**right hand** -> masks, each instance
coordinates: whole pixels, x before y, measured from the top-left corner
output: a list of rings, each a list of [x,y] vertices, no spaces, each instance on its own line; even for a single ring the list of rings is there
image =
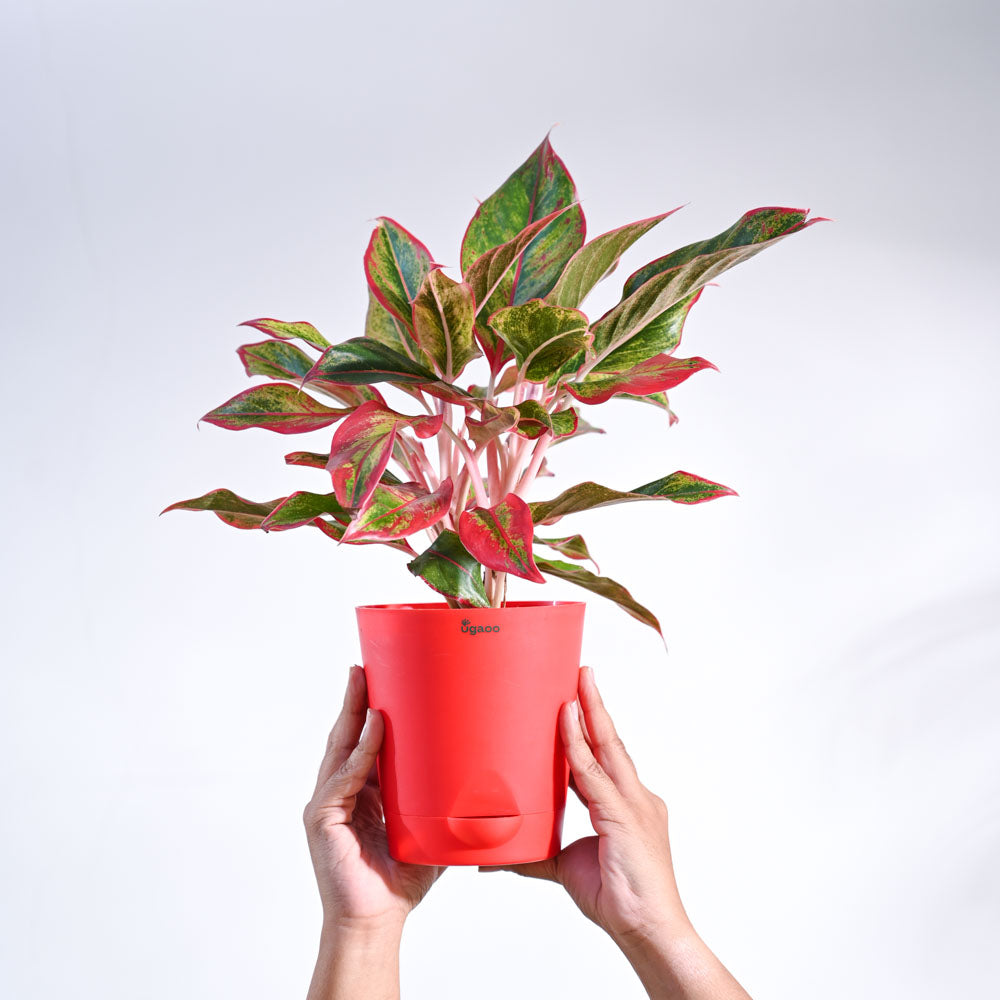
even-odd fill
[[[507,866],[483,866],[480,871],[504,870],[561,883],[582,912],[620,943],[683,933],[691,929],[676,888],[669,847],[667,810],[664,801],[643,786],[598,692],[590,667],[583,667],[580,673],[577,701],[563,705],[560,716],[560,731],[571,771],[571,785],[588,809],[596,835],[577,840],[551,859]]]

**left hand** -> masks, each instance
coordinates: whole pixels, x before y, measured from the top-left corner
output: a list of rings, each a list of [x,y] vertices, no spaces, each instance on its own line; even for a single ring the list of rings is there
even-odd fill
[[[350,928],[399,927],[445,868],[398,862],[389,856],[379,788],[374,764],[385,733],[381,713],[369,708],[364,669],[354,665],[350,672],[343,708],[331,732],[314,793],[303,814],[324,912],[324,924]]]

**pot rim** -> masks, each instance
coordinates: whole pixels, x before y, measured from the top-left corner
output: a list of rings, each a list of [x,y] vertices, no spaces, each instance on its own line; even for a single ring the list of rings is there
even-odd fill
[[[361,605],[356,607],[356,611],[366,611],[370,610],[403,612],[412,611],[428,611],[449,612],[455,615],[467,616],[471,613],[493,612],[502,613],[506,610],[540,608],[565,607],[586,607],[586,601],[507,601],[504,607],[498,608],[489,607],[459,608],[452,608],[445,602],[407,602]]]

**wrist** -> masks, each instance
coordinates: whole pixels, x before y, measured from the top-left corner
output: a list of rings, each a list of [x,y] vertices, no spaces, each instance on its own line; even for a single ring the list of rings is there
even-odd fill
[[[363,919],[324,918],[317,963],[307,1000],[396,1000],[399,996],[399,954],[403,919]]]

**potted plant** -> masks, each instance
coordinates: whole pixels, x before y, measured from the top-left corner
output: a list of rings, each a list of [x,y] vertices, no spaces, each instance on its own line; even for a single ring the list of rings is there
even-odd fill
[[[666,393],[711,363],[700,357],[677,357],[685,319],[706,284],[725,270],[818,220],[797,209],[766,207],[748,212],[723,233],[653,260],[626,278],[620,301],[595,320],[580,310],[587,294],[616,268],[623,252],[672,212],[622,226],[586,242],[584,216],[570,175],[547,138],[476,211],[461,242],[460,275],[450,277],[421,242],[391,218],[378,219],[363,259],[369,297],[364,335],[331,345],[311,323],[258,319],[246,323],[265,337],[237,349],[247,374],[266,378],[205,415],[204,420],[230,430],[261,428],[285,435],[335,428],[328,452],[292,451],[284,462],[329,472],[331,488],[257,503],[221,488],[166,509],[210,510],[231,527],[269,531],[311,527],[344,545],[387,545],[407,557],[406,567],[444,600],[360,607],[357,614],[371,705],[383,712],[386,733],[379,766],[390,849],[399,860],[430,864],[502,864],[541,859],[558,851],[568,772],[555,729],[559,706],[575,696],[584,604],[507,598],[510,577],[537,585],[556,577],[604,597],[659,633],[658,619],[622,585],[583,566],[592,557],[582,536],[562,531],[562,518],[604,505],[657,500],[693,505],[734,493],[728,486],[679,470],[628,490],[586,481],[541,501],[528,499],[552,448],[597,430],[583,416],[611,399],[648,403],[676,422]]]

